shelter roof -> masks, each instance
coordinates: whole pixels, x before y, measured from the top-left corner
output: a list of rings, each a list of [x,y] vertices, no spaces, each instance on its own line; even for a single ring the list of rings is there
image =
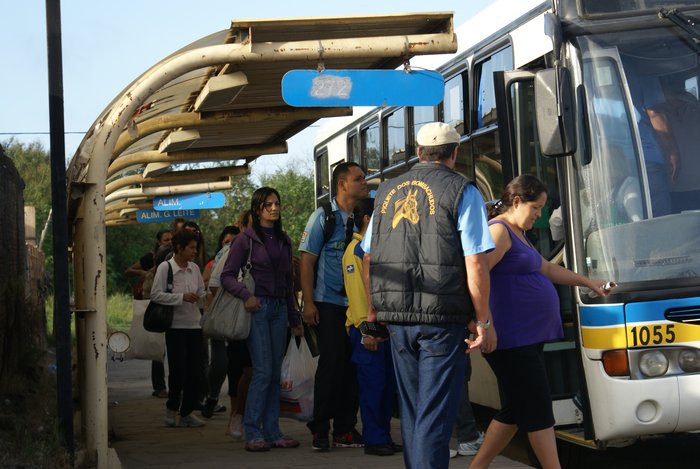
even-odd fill
[[[321,118],[351,114],[351,108],[292,108],[282,100],[281,79],[291,69],[393,69],[415,55],[454,52],[457,46],[452,23],[452,13],[437,12],[373,16],[331,17],[232,21],[231,27],[202,38],[168,56],[138,77],[111,102],[93,124],[72,160],[67,174],[70,190],[69,217],[76,218],[81,198],[81,185],[105,177],[106,225],[135,222],[135,209],[152,206],[152,196],[177,193],[200,192],[230,184],[230,178],[248,172],[248,163],[263,154],[286,153],[288,139]],[[91,168],[99,158],[105,169],[91,175]],[[182,171],[180,163],[198,163]],[[201,162],[216,162],[214,168]]]

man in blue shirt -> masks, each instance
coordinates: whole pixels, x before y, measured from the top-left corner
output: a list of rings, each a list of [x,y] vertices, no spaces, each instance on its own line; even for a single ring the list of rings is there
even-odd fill
[[[314,417],[307,425],[313,434],[312,449],[326,452],[330,447],[329,434],[331,418],[333,422],[333,447],[362,447],[362,436],[356,430],[358,403],[358,394],[355,368],[351,361],[351,346],[345,327],[347,305],[342,268],[342,258],[346,245],[348,220],[357,202],[369,196],[364,172],[357,163],[348,162],[337,165],[333,172],[332,183],[335,190],[335,197],[331,199],[331,209],[335,218],[335,224],[333,232],[328,240],[324,240],[325,224],[324,208],[320,207],[310,216],[300,242],[301,260],[300,264],[304,322],[316,328],[318,345],[320,353],[314,388]]]
[[[461,136],[447,124],[435,122],[422,127],[417,136],[419,162],[406,173],[383,183],[377,192],[374,212],[362,244],[365,253],[365,270],[369,275],[371,302],[368,320],[387,322],[391,335],[391,347],[398,385],[404,461],[407,468],[447,469],[449,463],[449,443],[465,377],[465,351],[479,349],[488,354],[497,346],[496,333],[492,325],[489,304],[490,281],[486,253],[495,247],[488,229],[483,199],[473,183],[454,171]],[[476,339],[467,340],[467,323],[476,321]]]

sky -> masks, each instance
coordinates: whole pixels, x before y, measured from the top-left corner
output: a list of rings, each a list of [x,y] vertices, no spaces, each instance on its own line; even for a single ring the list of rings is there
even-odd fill
[[[262,1],[204,0],[197,2],[181,0],[126,0],[107,2],[92,0],[70,0],[61,2],[61,11],[66,159],[71,159],[82,139],[97,117],[119,92],[148,68],[178,49],[212,33],[229,28],[232,19],[250,19],[453,11],[456,27],[495,0],[433,0],[429,1],[405,0],[398,1],[354,0],[349,2],[308,0]],[[0,143],[12,138],[24,143],[39,141],[49,151],[49,123],[45,0],[1,0],[0,15],[3,20],[0,36]],[[253,165],[253,173],[269,172],[296,162],[308,162],[311,169],[314,135],[317,125],[290,139],[288,157],[262,156]]]

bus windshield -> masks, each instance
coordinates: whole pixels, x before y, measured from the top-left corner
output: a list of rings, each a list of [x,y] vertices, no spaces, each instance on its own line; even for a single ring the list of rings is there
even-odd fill
[[[676,28],[657,28],[581,37],[576,40],[582,59],[582,81],[585,89],[591,159],[577,158],[577,175],[586,265],[590,275],[597,278],[612,278],[619,282],[659,281],[677,279],[700,280],[700,141],[699,60],[692,39]]]

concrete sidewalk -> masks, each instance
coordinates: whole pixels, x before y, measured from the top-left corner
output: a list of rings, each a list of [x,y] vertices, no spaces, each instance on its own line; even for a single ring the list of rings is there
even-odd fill
[[[108,375],[110,447],[115,449],[123,467],[129,469],[160,467],[197,468],[253,468],[257,469],[278,468],[327,468],[342,469],[404,468],[403,460],[400,454],[386,457],[366,456],[362,449],[352,448],[335,449],[325,453],[311,451],[311,436],[304,423],[285,418],[280,420],[282,431],[301,441],[301,447],[294,449],[279,449],[264,453],[252,453],[244,451],[244,441],[235,441],[224,435],[229,413],[218,413],[202,428],[168,428],[163,423],[165,400],[151,397],[150,362],[141,360],[113,361],[108,360]],[[490,467],[494,468],[528,468],[524,464],[499,456]],[[458,456],[450,461],[450,468],[467,468],[472,458]],[[393,419],[393,435],[400,442],[399,420]],[[222,393],[221,403],[228,405],[228,397]],[[223,390],[228,389],[225,382]]]

